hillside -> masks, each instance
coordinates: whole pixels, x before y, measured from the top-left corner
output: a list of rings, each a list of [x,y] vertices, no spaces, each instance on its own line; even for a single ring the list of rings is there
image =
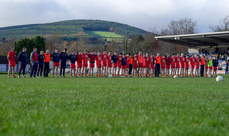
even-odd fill
[[[144,36],[147,32],[147,31],[134,27],[128,25],[115,22],[106,21],[98,20],[70,20],[68,21],[64,21],[51,23],[41,24],[33,24],[27,25],[13,26],[0,28],[0,38],[13,38],[30,37],[38,35],[47,36],[53,35],[54,33],[60,35],[64,37],[73,36],[77,37],[78,36],[99,37],[103,37],[102,31],[103,32],[112,32],[110,33],[105,33],[103,34],[108,34],[110,36],[104,35],[104,37],[120,37],[124,36],[129,37],[140,34]]]

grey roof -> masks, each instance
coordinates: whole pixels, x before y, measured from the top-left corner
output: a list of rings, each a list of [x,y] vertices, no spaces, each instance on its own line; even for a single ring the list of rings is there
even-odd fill
[[[177,44],[189,46],[229,46],[229,31],[225,31],[221,32],[215,32],[207,33],[191,34],[177,35],[159,36],[155,37],[156,40],[164,41],[165,42]]]

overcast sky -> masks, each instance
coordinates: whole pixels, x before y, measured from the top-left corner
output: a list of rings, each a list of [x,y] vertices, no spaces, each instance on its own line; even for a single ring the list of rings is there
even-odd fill
[[[168,23],[172,20],[177,20],[181,18],[187,17],[191,17],[197,24],[198,32],[209,32],[209,25],[218,24],[220,19],[224,18],[225,16],[229,15],[229,5],[228,0],[0,0],[0,27],[16,25],[38,23],[43,23],[67,20],[78,19],[98,19],[118,22],[127,24],[144,29],[148,31],[151,31],[155,29],[159,30],[163,28],[166,28]]]

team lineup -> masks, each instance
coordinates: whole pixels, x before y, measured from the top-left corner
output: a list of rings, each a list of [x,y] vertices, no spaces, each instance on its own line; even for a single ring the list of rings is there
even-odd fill
[[[94,73],[96,77],[107,77],[108,75],[114,77],[160,77],[158,76],[167,77],[172,76],[185,77],[212,77],[217,75],[218,60],[214,57],[203,56],[195,55],[184,55],[183,53],[175,55],[170,56],[169,54],[162,56],[158,53],[154,56],[153,54],[143,53],[141,52],[133,54],[113,53],[105,51],[101,52],[93,52],[89,51],[83,52],[79,51],[77,52],[73,50],[69,56],[66,49],[59,53],[58,49],[52,54],[48,49],[46,52],[42,51],[38,54],[37,52],[37,48],[34,48],[30,56],[31,68],[30,73],[30,77],[48,77],[50,66],[49,67],[51,59],[53,63],[52,76],[57,78],[59,74],[61,77],[65,77],[65,70],[67,61],[70,60],[70,77],[94,77]],[[8,77],[10,77],[11,70],[14,78],[15,78],[15,74],[16,58],[20,65],[18,73],[18,77],[20,78],[22,72],[22,77],[25,77],[25,72],[27,61],[27,57],[26,48],[23,48],[17,58],[13,46],[7,57],[9,62]],[[58,75],[59,66],[60,67],[60,71]],[[95,66],[97,68],[95,72],[94,70]]]

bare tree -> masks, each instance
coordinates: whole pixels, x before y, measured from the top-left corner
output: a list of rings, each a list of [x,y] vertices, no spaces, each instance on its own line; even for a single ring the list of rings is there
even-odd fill
[[[210,29],[215,32],[224,31],[229,31],[229,15],[227,16],[221,20],[220,19],[219,24],[214,26],[214,25],[209,26]]]
[[[172,20],[168,25],[168,29],[166,30],[164,30],[164,32],[168,31],[168,33],[172,35],[183,34],[192,34],[196,32],[196,22],[195,22],[190,18],[185,18],[181,19],[177,21]]]

